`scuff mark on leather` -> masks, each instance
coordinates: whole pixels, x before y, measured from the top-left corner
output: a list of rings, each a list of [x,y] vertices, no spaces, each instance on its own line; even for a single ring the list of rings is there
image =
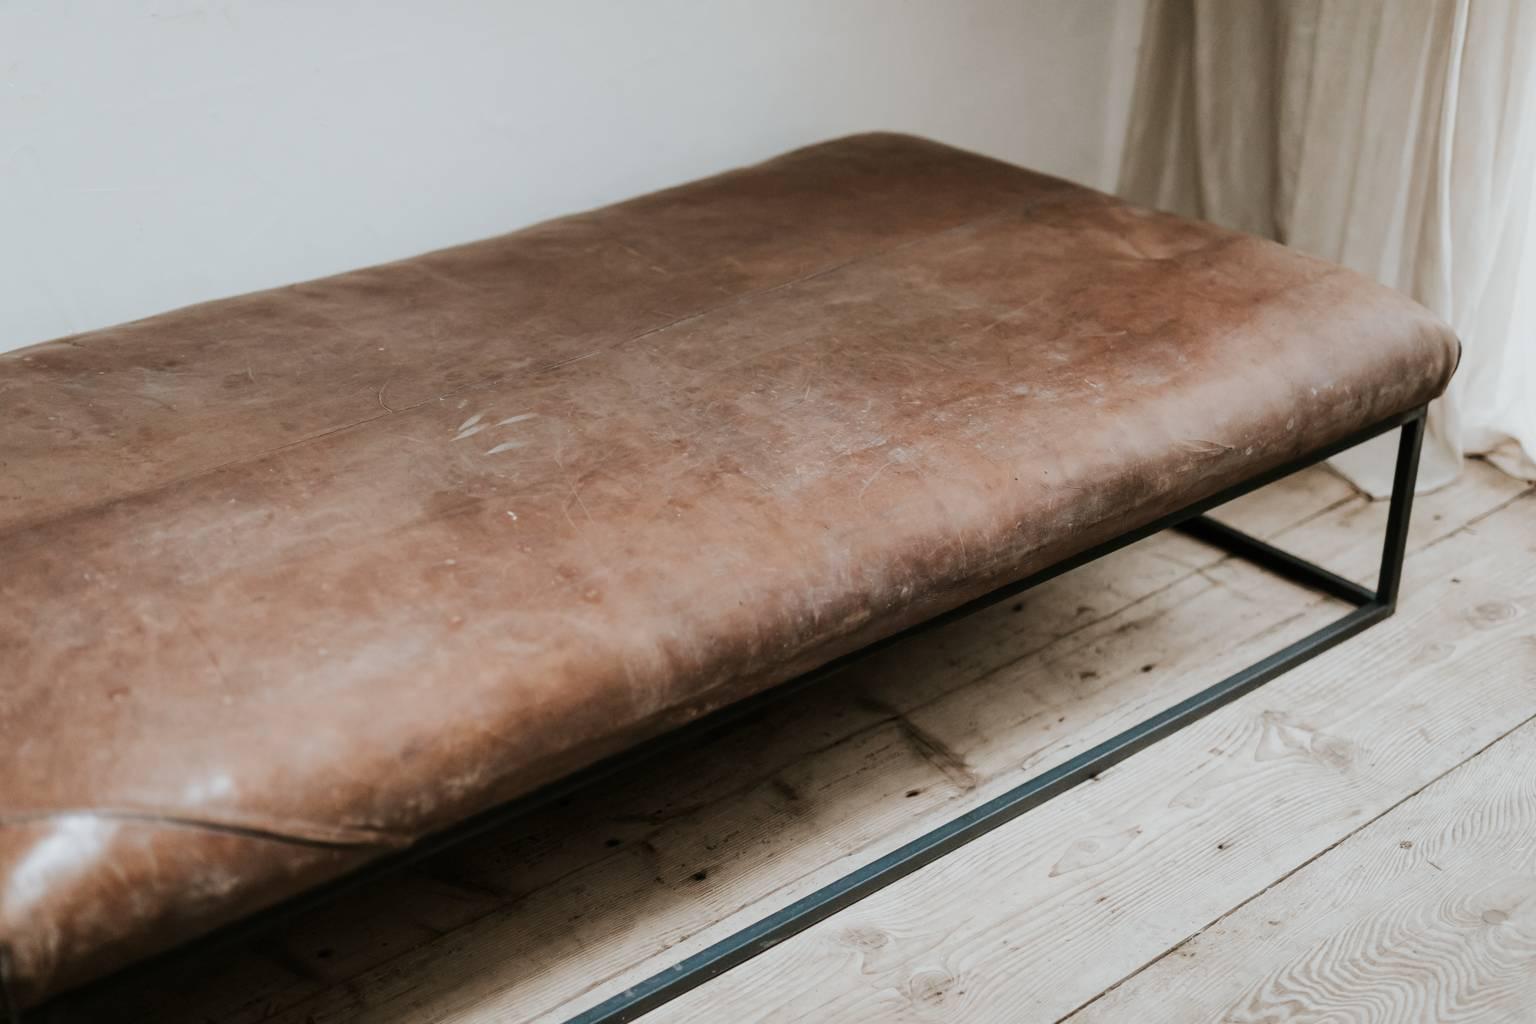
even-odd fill
[[[1195,454],[1222,454],[1235,450],[1235,446],[1220,442],[1202,439],[1186,439],[1178,442],[1178,446],[1181,450]]]

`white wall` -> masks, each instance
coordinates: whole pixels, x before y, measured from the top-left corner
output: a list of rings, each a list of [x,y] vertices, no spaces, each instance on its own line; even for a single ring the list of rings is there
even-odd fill
[[[1142,10],[1140,0],[470,0],[222,0],[0,0],[0,350],[131,319],[189,303],[334,272],[501,232],[544,218],[679,182],[835,135],[879,128],[916,132],[1104,187],[1114,183]]]

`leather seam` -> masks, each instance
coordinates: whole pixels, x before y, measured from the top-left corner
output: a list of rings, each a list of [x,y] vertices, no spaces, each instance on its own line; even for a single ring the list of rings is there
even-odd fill
[[[88,817],[117,822],[208,832],[319,849],[400,848],[414,842],[414,837],[378,829],[343,826],[329,826],[303,822],[285,822],[263,823],[230,819],[225,820],[194,815],[127,807],[82,807],[78,808],[57,808],[32,812],[0,813],[0,828],[13,828],[46,823],[70,817]]]

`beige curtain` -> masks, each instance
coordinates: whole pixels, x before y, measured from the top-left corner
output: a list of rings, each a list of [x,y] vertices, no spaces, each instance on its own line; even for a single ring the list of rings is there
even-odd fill
[[[1464,454],[1482,454],[1508,472],[1536,480],[1536,146],[1536,0],[1152,0],[1147,13],[1120,190],[1130,199],[1264,235],[1363,272],[1415,297],[1449,322],[1464,341],[1463,361],[1447,395],[1432,408],[1420,487],[1437,487],[1453,478]],[[1390,440],[1335,459],[1335,466],[1373,495],[1390,491]]]

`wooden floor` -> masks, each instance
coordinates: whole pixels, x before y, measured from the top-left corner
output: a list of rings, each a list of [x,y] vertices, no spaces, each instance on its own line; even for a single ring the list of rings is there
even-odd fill
[[[1088,1022],[1471,1021],[1536,1023],[1536,492],[1476,462],[1455,486],[1419,499],[1398,615],[1080,787],[645,1018],[649,1022]],[[890,651],[703,749],[667,758],[606,793],[588,795],[300,921],[255,949],[115,988],[108,1004],[124,1019],[229,1024],[556,1022],[1339,615],[1339,607],[1176,535],[1148,540],[981,615]],[[1321,468],[1242,499],[1221,516],[1360,579],[1375,568],[1385,511]]]

